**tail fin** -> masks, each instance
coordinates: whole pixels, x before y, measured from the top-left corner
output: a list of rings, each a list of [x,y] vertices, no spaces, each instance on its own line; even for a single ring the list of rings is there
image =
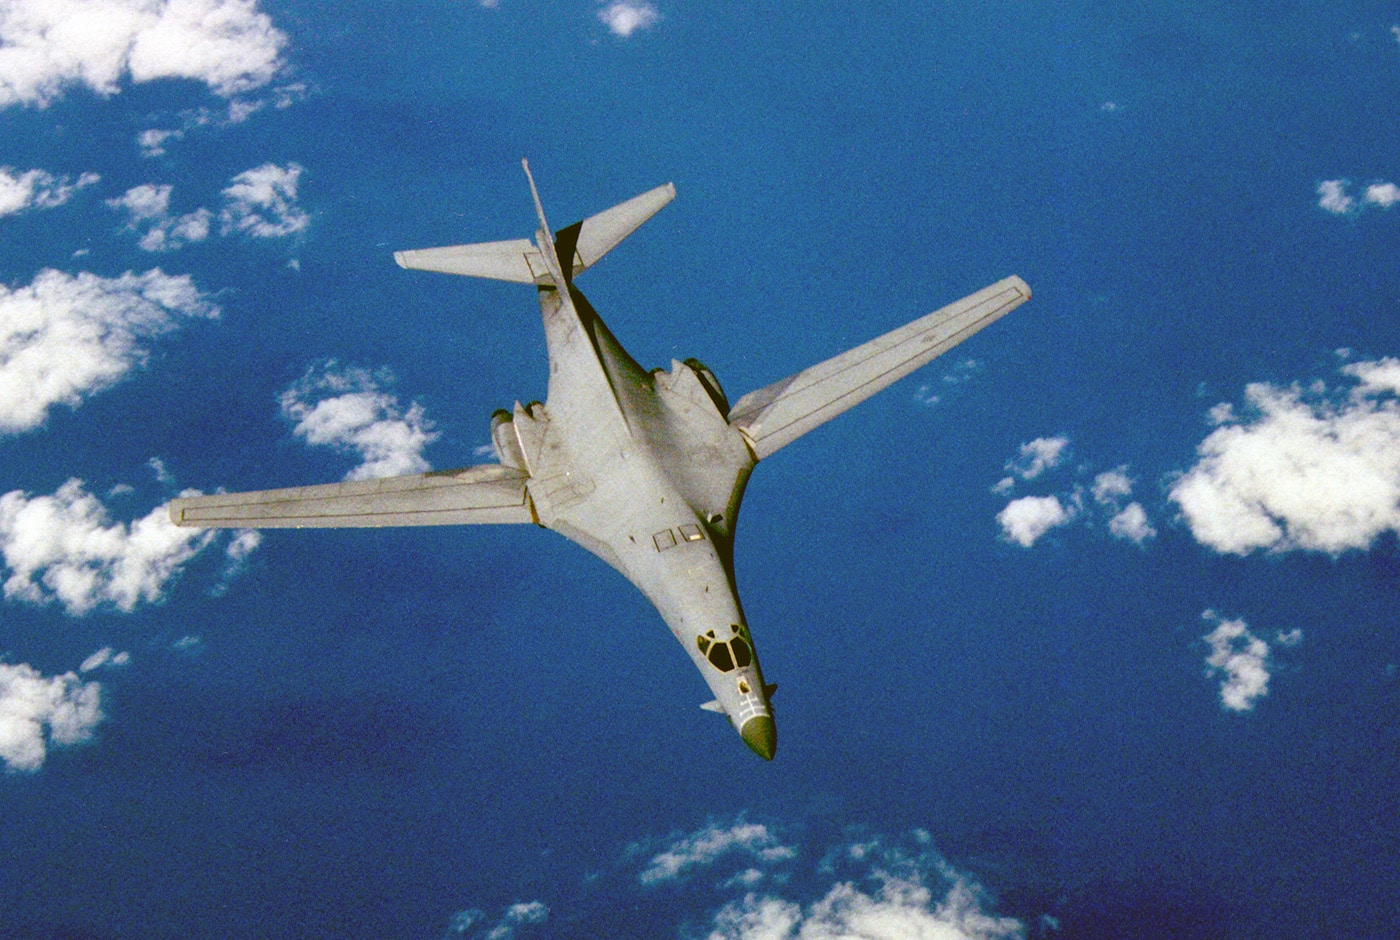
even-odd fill
[[[595,263],[675,197],[675,187],[668,183],[560,230],[551,239],[532,179],[531,190],[542,227],[536,241],[549,243],[560,264],[562,275],[567,282]],[[394,258],[401,267],[516,282],[547,285],[556,283],[540,245],[525,239],[395,252]]]

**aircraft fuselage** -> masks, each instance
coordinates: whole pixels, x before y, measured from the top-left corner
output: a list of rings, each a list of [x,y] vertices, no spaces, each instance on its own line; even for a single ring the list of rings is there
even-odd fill
[[[712,376],[698,364],[673,362],[671,371],[644,371],[611,334],[583,295],[571,285],[567,298],[550,286],[539,289],[550,363],[547,402],[498,414],[491,433],[503,463],[529,472],[528,491],[536,520],[591,551],[625,575],[655,605],[715,695],[710,708],[725,713],[748,745],[767,760],[774,755],[776,735],[769,695],[737,593],[732,558],[733,528],[744,488],[756,460],[742,436],[727,420],[728,405]]]

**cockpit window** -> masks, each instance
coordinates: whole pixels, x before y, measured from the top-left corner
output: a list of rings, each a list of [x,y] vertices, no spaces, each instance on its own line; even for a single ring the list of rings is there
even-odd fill
[[[752,659],[750,648],[745,640],[737,636],[731,640],[729,645],[732,648],[734,661],[739,668],[747,667],[751,663]]]
[[[727,641],[716,639],[713,630],[696,637],[697,646],[713,666],[722,672],[729,672],[736,668],[745,668],[753,662],[752,648],[744,637],[743,627],[733,625],[734,635]]]
[[[722,672],[728,672],[735,668],[728,644],[716,642],[711,646],[708,656],[709,661]]]

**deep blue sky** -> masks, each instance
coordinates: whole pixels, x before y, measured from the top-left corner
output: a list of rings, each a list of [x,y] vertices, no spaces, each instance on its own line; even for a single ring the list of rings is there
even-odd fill
[[[337,5],[241,0],[88,1],[70,31],[40,29],[51,4],[0,0],[0,493],[0,816],[0,937],[793,936],[941,928],[966,937],[1392,937],[1400,927],[1399,786],[1400,362],[1396,277],[1400,19],[1388,4],[844,4],[734,10],[682,3],[352,2]],[[1014,272],[1032,284],[1034,300],[944,358],[757,467],[736,544],[739,586],[768,679],[777,683],[778,758],[761,763],[700,702],[710,696],[658,616],[621,576],[557,535],[533,528],[270,532],[259,541],[173,532],[159,522],[175,493],[336,481],[372,462],[395,473],[481,462],[492,409],[544,396],[546,365],[536,302],[527,288],[398,270],[392,250],[527,236],[535,225],[519,157],[528,155],[557,228],[670,179],[679,197],[579,283],[616,334],[647,367],[697,355],[736,398]],[[316,443],[311,415],[330,421],[333,443]]]

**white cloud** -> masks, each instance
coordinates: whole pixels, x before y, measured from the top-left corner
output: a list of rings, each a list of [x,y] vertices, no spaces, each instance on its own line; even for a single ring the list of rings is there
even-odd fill
[[[47,678],[28,664],[0,664],[0,759],[9,771],[32,772],[42,768],[49,746],[71,746],[87,742],[103,717],[100,706],[100,683],[84,682],[74,671]]]
[[[1109,530],[1115,537],[1125,539],[1139,545],[1154,537],[1157,533],[1150,523],[1143,507],[1138,502],[1130,502],[1109,519]]]
[[[166,583],[216,538],[213,531],[177,527],[170,521],[164,504],[130,523],[112,522],[105,506],[87,491],[81,480],[71,479],[50,496],[32,496],[18,489],[0,496],[0,554],[9,572],[2,589],[6,598],[40,605],[58,601],[69,615],[80,616],[102,605],[129,613],[140,603],[160,602]]]
[[[835,882],[820,899],[805,905],[779,896],[751,893],[720,908],[708,940],[892,940],[896,938],[927,938],[933,940],[1007,940],[1025,937],[1025,926],[1018,920],[988,913],[985,895],[976,883],[927,851],[913,856],[897,848],[887,848],[878,842],[861,844],[862,851],[844,853],[841,863],[861,869],[852,877]]]
[[[287,39],[257,7],[255,0],[10,0],[0,5],[0,107],[22,104],[44,107],[61,97],[67,87],[84,86],[101,95],[116,94],[124,77],[138,83],[163,78],[185,78],[203,82],[216,94],[225,98],[265,86],[284,67],[281,56]]]
[[[1063,436],[1049,438],[1038,438],[1021,445],[1018,458],[1007,462],[1005,469],[1010,473],[1024,480],[1034,479],[1047,470],[1056,467],[1067,454],[1069,439]]]
[[[163,156],[166,152],[166,142],[183,139],[184,131],[173,129],[149,129],[139,134],[137,140],[143,157],[148,158]]]
[[[231,185],[222,191],[225,202],[220,218],[224,234],[235,232],[262,238],[286,236],[304,230],[309,223],[309,216],[296,205],[299,180],[304,169],[296,163],[289,163],[284,166],[268,163],[239,174],[233,178]]]
[[[1359,200],[1348,193],[1350,181],[1343,179],[1325,180],[1318,185],[1319,206],[1330,213],[1338,215],[1347,215],[1368,207],[1376,207],[1382,209],[1389,209],[1400,202],[1400,187],[1394,183],[1381,180],[1367,184]]]
[[[1232,711],[1251,711],[1256,701],[1267,694],[1270,676],[1269,647],[1267,643],[1253,634],[1242,619],[1226,620],[1209,610],[1203,613],[1203,619],[1216,624],[1215,628],[1203,637],[1211,649],[1206,659],[1207,676],[1221,679],[1220,693],[1222,705]]]
[[[548,917],[548,908],[539,901],[517,902],[509,906],[498,923],[483,934],[472,930],[486,918],[485,912],[475,908],[458,911],[449,919],[448,936],[466,936],[470,930],[483,940],[512,940],[516,935],[518,928],[524,925],[544,923]]]
[[[522,925],[543,923],[547,918],[548,910],[545,905],[537,901],[512,904],[507,910],[499,923],[486,934],[486,940],[511,940],[515,935],[517,928]]]
[[[1299,628],[1295,628],[1287,631],[1278,631],[1275,636],[1275,641],[1278,645],[1287,648],[1295,647],[1303,641],[1303,631]]]
[[[1199,461],[1170,487],[1169,498],[1177,503],[1196,541],[1222,553],[1243,555],[1258,549],[1281,551],[1300,549],[1338,554],[1349,549],[1367,549],[1380,534],[1400,528],[1400,360],[1389,358],[1349,365],[1341,371],[1357,383],[1345,397],[1328,394],[1325,387],[1308,390],[1255,383],[1244,390],[1251,416],[1247,419],[1228,418],[1198,445]]]
[[[101,179],[96,173],[83,173],[75,180],[70,177],[57,177],[43,170],[36,169],[20,172],[11,167],[0,167],[0,217],[15,214],[31,208],[52,208],[64,204],[80,189],[95,184]]]
[[[660,13],[653,4],[644,0],[613,0],[597,13],[600,19],[614,35],[625,38],[629,37],[635,32],[651,27],[660,20]]]
[[[996,517],[997,522],[1001,525],[1004,537],[1026,548],[1030,547],[1050,529],[1067,524],[1074,518],[1076,511],[1073,505],[1066,507],[1056,495],[1046,496],[1028,496],[1011,501]]]
[[[294,433],[314,445],[330,446],[342,451],[357,453],[363,462],[347,474],[346,479],[364,479],[424,472],[432,468],[422,455],[423,449],[439,437],[417,402],[402,410],[397,397],[382,390],[379,383],[393,381],[385,371],[377,376],[364,369],[343,368],[333,361],[311,369],[299,382],[280,396],[283,416],[295,421]]]
[[[1095,501],[1111,515],[1108,524],[1110,533],[1116,537],[1141,545],[1157,534],[1148,519],[1145,509],[1136,501],[1125,502],[1132,494],[1133,482],[1128,475],[1126,465],[1096,476],[1091,491]]]
[[[102,667],[118,667],[128,665],[131,658],[129,653],[124,651],[118,652],[108,645],[100,649],[83,661],[79,668],[79,673],[86,673]]]
[[[722,857],[736,852],[763,862],[775,862],[792,858],[796,851],[782,843],[764,824],[740,822],[729,826],[713,822],[703,828],[676,840],[666,849],[652,857],[637,878],[644,885],[654,885],[675,880],[685,875],[690,869],[710,865]]]
[[[1400,186],[1389,182],[1377,182],[1369,185],[1365,191],[1363,198],[1366,203],[1383,208],[1390,208],[1400,201]]]
[[[187,244],[205,240],[210,234],[212,212],[202,208],[190,213],[178,216],[172,215],[169,208],[172,185],[143,184],[128,190],[122,197],[107,200],[106,204],[113,209],[125,210],[128,216],[128,228],[143,233],[138,245],[145,251],[161,251],[177,249]]]
[[[40,427],[54,404],[77,407],[85,396],[112,386],[147,357],[146,340],[174,329],[182,317],[217,317],[219,308],[207,301],[188,276],[169,276],[155,268],[142,274],[129,273],[108,279],[85,272],[75,275],[45,269],[27,286],[12,289],[0,284],[0,434],[12,434]]]
[[[1355,206],[1355,200],[1346,193],[1347,181],[1343,179],[1321,181],[1316,189],[1319,197],[1319,207],[1331,213],[1340,215],[1349,213]]]

